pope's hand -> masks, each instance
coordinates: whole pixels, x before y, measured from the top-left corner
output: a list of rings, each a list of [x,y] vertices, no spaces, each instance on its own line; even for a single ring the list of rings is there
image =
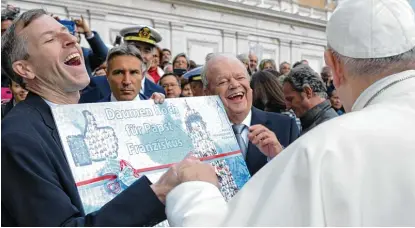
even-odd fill
[[[270,158],[273,158],[280,153],[283,149],[276,136],[274,133],[264,126],[257,124],[259,125],[254,125],[249,128],[250,133],[248,134],[248,138],[252,143],[252,144],[256,145],[263,154]]]
[[[177,171],[178,178],[181,183],[193,181],[202,181],[210,183],[218,187],[219,185],[218,179],[214,168],[212,165],[206,163],[202,163],[201,161],[194,157],[190,156],[178,164],[177,169],[176,167]]]
[[[152,185],[151,186],[152,189],[158,198],[162,203],[165,203],[165,200],[167,195],[173,188],[177,186],[180,182],[177,175],[177,165],[179,164],[174,164],[168,171],[162,175],[158,181]]]
[[[155,92],[154,92],[150,98],[150,99],[155,100],[153,101],[157,104],[161,104],[163,103],[165,99],[165,95],[161,93]]]

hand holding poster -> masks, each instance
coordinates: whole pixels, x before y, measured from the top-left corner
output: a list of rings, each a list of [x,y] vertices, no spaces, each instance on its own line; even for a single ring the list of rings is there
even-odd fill
[[[171,165],[180,161],[190,152],[202,160],[210,163],[214,166],[219,178],[220,190],[227,201],[246,183],[250,176],[236,140],[222,103],[217,96],[203,97],[168,99],[162,104],[154,104],[152,100],[146,101],[117,102],[70,105],[53,106],[52,111],[67,159],[72,171],[86,213],[95,212],[139,178],[145,175],[154,183]]]

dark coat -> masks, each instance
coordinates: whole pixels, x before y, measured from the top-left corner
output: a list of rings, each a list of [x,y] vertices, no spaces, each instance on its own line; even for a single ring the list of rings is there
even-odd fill
[[[160,202],[150,187],[150,182],[146,177],[142,177],[96,212],[85,215],[76,185],[62,147],[60,138],[49,106],[42,98],[30,92],[26,100],[15,106],[5,118],[1,125],[1,169],[2,173],[1,200],[2,226],[149,226],[157,224],[165,219],[164,205]]]
[[[90,39],[86,39],[90,46],[90,48],[86,48],[82,47],[82,50],[85,61],[85,66],[89,76],[91,77],[94,70],[103,63],[105,62],[108,53],[108,49],[100,37],[98,33],[94,32],[93,31],[94,37]]]
[[[92,77],[89,84],[81,93],[79,103],[94,103],[99,101],[103,99],[111,94],[111,90],[108,82],[106,76],[95,76],[97,77]]]
[[[263,125],[276,134],[276,136],[280,143],[283,147],[287,147],[295,140],[299,137],[299,132],[298,128],[294,119],[282,114],[261,111],[253,106],[252,111],[251,126],[259,124]],[[249,142],[246,158],[246,163],[251,175],[253,175],[265,165],[267,164],[268,158],[259,150],[257,146]]]
[[[13,97],[11,100],[6,103],[1,105],[1,118],[2,120],[13,107],[14,107],[13,102]]]
[[[144,87],[144,96],[149,97],[151,97],[154,92],[156,92],[160,93],[165,94],[165,90],[160,86],[147,79],[142,79],[145,80]]]
[[[300,118],[302,127],[302,135],[309,131],[313,128],[322,123],[333,118],[337,117],[338,115],[335,110],[331,107],[331,104],[329,100],[325,100],[327,101],[322,102],[306,112],[303,117]]]

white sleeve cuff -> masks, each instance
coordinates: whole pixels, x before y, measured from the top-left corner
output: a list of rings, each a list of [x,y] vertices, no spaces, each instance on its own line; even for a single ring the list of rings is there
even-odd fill
[[[94,34],[91,30],[91,35],[85,38],[88,39],[92,39],[94,36]],[[85,35],[86,35],[86,34],[85,33]]]
[[[181,184],[172,190],[166,197],[166,213],[170,226],[219,226],[227,213],[227,205],[221,193],[217,187],[209,183],[200,181],[194,181],[192,182],[186,182]]]

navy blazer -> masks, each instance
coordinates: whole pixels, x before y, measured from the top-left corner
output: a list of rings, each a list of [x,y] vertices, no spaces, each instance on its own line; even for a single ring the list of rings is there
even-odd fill
[[[1,118],[3,119],[12,108],[14,107],[13,102],[13,97],[11,100],[6,103],[1,105]]]
[[[105,62],[108,53],[108,49],[100,37],[98,33],[94,32],[93,31],[94,37],[90,39],[86,39],[90,46],[90,48],[86,48],[82,47],[82,50],[85,61],[85,66],[89,76],[91,77],[94,70],[103,63]]]
[[[88,86],[83,90],[81,92],[79,103],[93,103],[97,102],[110,95],[111,94],[111,90],[108,82],[106,76],[97,76],[90,78],[90,82]]]
[[[284,148],[289,146],[292,142],[298,138],[300,134],[295,119],[281,114],[263,111],[256,108],[252,106],[252,111],[251,126],[258,124],[263,125],[276,134],[276,136],[280,143]],[[267,157],[259,150],[257,146],[249,142],[248,147],[246,158],[246,163],[251,175],[252,176],[264,166],[268,163]]]
[[[65,156],[54,120],[49,106],[42,98],[30,92],[26,100],[17,104],[2,121],[1,128],[1,171],[2,178],[1,185],[1,226],[150,226],[155,225],[165,219],[164,205],[160,202],[150,187],[150,182],[146,177],[142,177],[96,212],[88,214],[84,213],[79,194],[69,166]]]
[[[102,99],[97,102],[111,102],[111,94]],[[143,94],[139,93],[140,100],[148,100],[148,97],[144,96]]]
[[[145,80],[144,85],[144,95],[147,97],[151,97],[154,92],[156,92],[161,93],[165,95],[165,90],[160,86],[149,80],[144,77],[143,80]]]

